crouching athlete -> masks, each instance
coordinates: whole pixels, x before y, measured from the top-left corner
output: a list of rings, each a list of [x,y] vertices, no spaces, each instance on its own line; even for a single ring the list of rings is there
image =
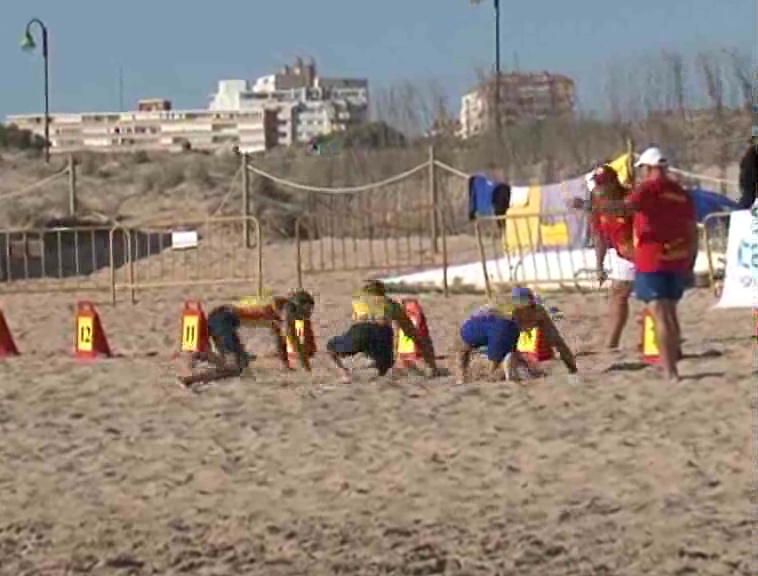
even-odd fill
[[[363,353],[372,360],[379,376],[384,376],[393,368],[395,361],[395,338],[393,322],[414,342],[420,351],[425,363],[430,368],[432,376],[438,376],[440,372],[437,366],[434,348],[430,338],[422,337],[400,303],[388,297],[383,283],[372,279],[360,289],[353,300],[353,323],[347,331],[330,339],[327,344],[327,351],[335,365],[342,383],[351,383],[350,371],[342,363],[343,358]]]
[[[197,382],[208,382],[224,378],[239,376],[255,356],[245,351],[239,336],[240,326],[261,327],[269,327],[275,339],[278,355],[285,369],[290,370],[287,348],[287,341],[292,342],[301,366],[307,371],[311,370],[310,359],[306,350],[297,334],[296,322],[311,319],[315,303],[313,298],[307,291],[299,290],[285,298],[277,297],[268,299],[243,302],[238,305],[224,305],[213,309],[208,315],[207,324],[213,351],[193,353],[190,360],[190,373],[180,377],[180,381],[187,386]],[[193,366],[199,361],[204,361],[214,365],[196,371]]]
[[[458,384],[467,382],[472,353],[485,347],[487,356],[491,363],[491,370],[493,375],[502,367],[507,381],[517,380],[517,367],[522,366],[526,367],[531,377],[537,376],[537,372],[517,349],[517,344],[521,333],[535,328],[540,329],[550,347],[556,350],[570,374],[578,372],[574,355],[560,334],[546,309],[537,302],[533,294],[527,288],[513,288],[511,296],[512,303],[486,306],[479,309],[466,319],[461,326],[458,347]]]

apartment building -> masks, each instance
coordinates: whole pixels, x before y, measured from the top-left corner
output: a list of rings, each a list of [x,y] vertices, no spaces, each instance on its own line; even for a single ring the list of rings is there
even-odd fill
[[[306,143],[317,137],[367,122],[369,114],[368,80],[364,79],[344,78],[325,78],[318,75],[315,61],[305,62],[299,58],[293,66],[284,66],[280,72],[258,78],[251,84],[244,80],[221,80],[215,93],[211,95],[210,110],[244,110],[261,107],[276,110],[278,118],[278,140],[281,145],[289,146],[294,143]]]
[[[499,83],[493,75],[480,86],[462,97],[459,121],[459,137],[467,138],[483,132],[489,127],[494,125],[497,119],[495,109],[499,110],[501,126],[511,126],[527,122],[573,114],[575,103],[575,85],[573,80],[563,75],[546,72],[534,73],[515,72],[500,75]]]
[[[140,100],[136,110],[125,112],[100,112],[77,114],[53,114],[49,117],[51,152],[71,152],[81,150],[124,151],[147,150],[181,150],[189,148],[199,150],[212,151],[225,148],[235,148],[244,153],[261,153],[278,144],[278,118],[276,112],[263,107],[240,110],[215,111],[207,110],[173,110],[171,101],[160,99]],[[7,122],[44,137],[44,114],[8,116]]]
[[[305,62],[299,57],[292,66],[285,66],[277,73],[259,78],[251,84],[244,80],[221,80],[207,110],[174,110],[170,101],[162,99],[146,99],[139,102],[136,110],[125,112],[95,112],[76,114],[53,114],[49,116],[51,152],[68,152],[86,149],[103,150],[179,150],[183,149],[212,150],[235,148],[244,153],[259,153],[278,145],[288,146],[294,143],[307,143],[319,136],[342,130],[368,121],[368,81],[364,79],[340,78],[323,78],[318,75],[315,61]],[[44,137],[44,114],[7,116],[7,122]]]

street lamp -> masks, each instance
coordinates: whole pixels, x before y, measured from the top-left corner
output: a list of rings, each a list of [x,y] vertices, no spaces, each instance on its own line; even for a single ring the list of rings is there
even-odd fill
[[[40,28],[42,36],[42,52],[44,67],[44,136],[45,142],[44,146],[45,154],[45,162],[49,164],[50,156],[49,119],[49,85],[48,46],[48,30],[44,23],[38,18],[33,18],[27,24],[24,36],[21,42],[21,46],[22,50],[29,52],[33,51],[37,45],[31,32],[32,26],[36,24]]]
[[[496,128],[498,137],[500,136],[501,122],[500,99],[501,72],[500,41],[501,32],[500,15],[500,0],[493,0],[495,32],[494,44],[495,54],[495,68],[494,91],[493,104],[495,115]],[[482,0],[470,0],[472,4],[480,4]]]

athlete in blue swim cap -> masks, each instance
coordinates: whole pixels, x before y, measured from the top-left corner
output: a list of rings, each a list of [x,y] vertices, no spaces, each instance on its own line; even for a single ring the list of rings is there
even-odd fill
[[[514,368],[520,364],[528,364],[518,351],[517,346],[520,333],[536,328],[540,329],[549,345],[556,350],[571,374],[576,374],[577,368],[574,355],[560,334],[546,309],[539,303],[530,289],[517,287],[512,289],[510,303],[488,305],[477,310],[465,320],[461,327],[458,348],[459,383],[466,383],[472,353],[478,349],[486,348],[493,375],[503,366],[507,380],[515,379]]]

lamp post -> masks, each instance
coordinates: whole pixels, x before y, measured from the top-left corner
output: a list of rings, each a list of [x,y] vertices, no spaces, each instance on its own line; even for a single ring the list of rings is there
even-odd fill
[[[49,71],[48,58],[49,54],[48,49],[48,30],[44,23],[38,18],[33,18],[27,24],[25,32],[21,44],[22,49],[29,52],[34,50],[37,45],[31,32],[32,26],[36,24],[40,29],[42,37],[42,52],[44,68],[44,136],[45,142],[44,146],[45,154],[45,162],[49,164],[50,156],[49,119]]]
[[[497,135],[499,138],[501,134],[501,113],[500,106],[501,66],[500,47],[501,35],[500,12],[500,0],[493,0],[495,30],[494,47],[495,52],[494,57],[495,67],[494,90],[494,94],[492,98],[492,103],[494,110]],[[471,0],[471,4],[480,4],[482,0]]]

